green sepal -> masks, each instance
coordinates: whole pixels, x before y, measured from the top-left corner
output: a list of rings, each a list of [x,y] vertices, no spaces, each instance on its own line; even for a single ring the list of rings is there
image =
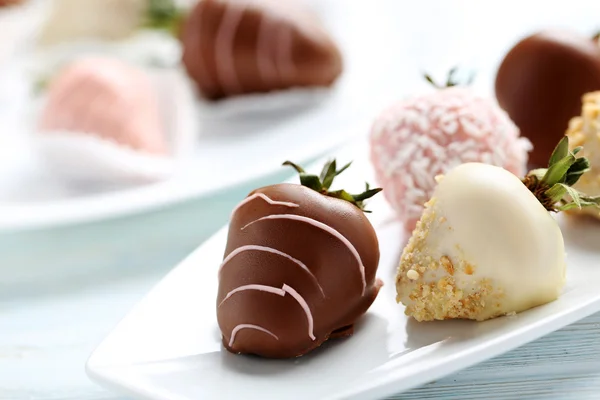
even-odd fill
[[[443,84],[439,84],[427,73],[423,74],[425,80],[433,86],[438,89],[447,88],[457,86],[470,86],[473,82],[475,78],[476,74],[472,72],[469,78],[466,82],[462,82],[457,79],[456,75],[459,70],[459,68],[455,66],[450,69],[447,75],[446,82]]]
[[[148,0],[148,5],[145,16],[141,27],[145,29],[160,30],[164,31],[173,36],[177,37],[180,31],[186,16],[184,12],[177,7],[175,1],[171,0]]]
[[[549,160],[548,167],[549,168],[556,164],[560,160],[568,156],[569,152],[569,146],[568,139],[565,137],[561,139],[553,152]]]
[[[336,171],[335,176],[337,176],[344,172],[347,169],[351,166],[352,162],[351,160],[349,163],[348,163],[339,170]]]
[[[328,189],[330,188],[336,175],[336,161],[335,159],[325,164],[320,176],[322,183],[323,188]]]
[[[369,189],[362,193],[357,195],[353,195],[354,200],[358,202],[363,201],[372,197],[378,193],[382,191],[382,188],[377,188],[373,189]]]
[[[566,202],[557,208],[558,211],[563,211],[572,209],[576,208],[593,207],[600,208],[600,196],[583,196],[579,195],[579,204],[575,204],[574,202]]]
[[[300,176],[300,181],[301,185],[305,186],[312,189],[316,191],[321,191],[323,187],[323,186],[318,176],[309,174],[301,173]]]
[[[566,176],[565,183],[570,186],[574,185],[580,178],[584,173],[590,171],[590,164],[588,159],[584,157],[581,157],[576,159],[576,160],[567,172]]]
[[[567,173],[576,160],[575,154],[567,149],[569,145],[568,136],[564,136],[558,144],[550,157],[549,166],[545,174],[541,180],[550,187],[551,187],[557,183],[561,183],[566,181]]]
[[[352,203],[356,202],[353,196],[344,190],[342,189],[343,190],[331,191],[333,192],[328,192],[328,196],[338,198]]]
[[[576,208],[580,209],[584,207],[600,207],[600,196],[596,197],[586,195],[572,187],[590,168],[590,164],[588,158],[575,156],[584,149],[577,147],[569,151],[569,136],[564,136],[558,143],[549,160],[548,169],[538,169],[530,171],[523,180],[524,183],[548,211],[562,211]]]
[[[290,166],[295,169],[298,173],[305,173],[304,169],[296,164],[290,161],[284,161],[286,162],[282,163],[282,166]]]
[[[339,190],[331,191],[329,190],[335,178],[351,166],[351,162],[343,166],[341,169],[337,170],[337,164],[335,158],[325,164],[322,169],[320,176],[309,174],[300,166],[290,161],[286,161],[281,165],[286,166],[290,166],[296,170],[299,174],[301,186],[302,185],[327,196],[340,199],[348,202],[356,206],[364,212],[371,212],[364,209],[364,201],[372,197],[381,191],[381,188],[371,189],[368,183],[366,183],[366,191],[355,195],[351,194],[344,190]]]
[[[561,183],[557,183],[545,192],[549,199],[550,199],[555,203],[560,202],[569,191],[570,187],[565,185]],[[576,193],[572,198],[573,198],[575,204],[579,205],[579,197]]]

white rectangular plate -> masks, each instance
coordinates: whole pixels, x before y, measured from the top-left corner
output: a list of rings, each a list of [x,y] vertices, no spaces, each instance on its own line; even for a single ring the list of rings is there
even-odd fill
[[[97,349],[88,361],[87,370],[90,377],[101,384],[139,398],[172,400],[217,398],[222,399],[330,399],[379,398],[394,394],[439,378],[517,347],[600,310],[600,292],[597,287],[600,277],[600,224],[560,219],[568,253],[568,284],[559,300],[512,317],[505,317],[481,323],[466,321],[447,321],[431,323],[418,323],[404,316],[403,307],[395,303],[394,272],[406,237],[380,194],[368,206],[374,212],[370,216],[378,234],[382,254],[378,275],[386,284],[366,316],[362,318],[353,337],[328,343],[313,353],[294,360],[270,360],[230,354],[222,348],[215,310],[217,274],[225,246],[227,229],[222,229],[169,274],[117,327]],[[357,191],[366,179],[372,182],[372,173],[363,142],[336,154],[340,163],[355,159],[353,166],[340,177],[339,185]],[[309,169],[319,172],[322,164],[318,163]]]

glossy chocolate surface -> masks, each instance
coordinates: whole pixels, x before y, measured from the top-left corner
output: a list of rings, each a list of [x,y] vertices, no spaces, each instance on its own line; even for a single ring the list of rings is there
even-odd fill
[[[196,83],[201,94],[208,99],[216,99],[248,93],[265,92],[299,86],[330,86],[342,72],[342,58],[339,50],[316,16],[303,4],[294,0],[283,1],[277,0],[201,0],[191,12],[183,28],[182,41],[184,49],[183,63],[190,76]]]
[[[359,208],[345,201],[324,196],[309,188],[294,184],[281,184],[257,189],[233,212],[223,264],[219,273],[219,287],[217,303],[218,322],[223,335],[223,345],[232,352],[253,354],[273,358],[286,358],[300,356],[319,346],[330,337],[350,335],[355,321],[365,313],[377,296],[381,283],[375,276],[379,260],[379,250],[377,236],[370,222]]]
[[[520,129],[522,134],[533,142],[534,148],[530,155],[530,161],[534,167],[546,166],[552,151],[567,129],[569,120],[580,113],[582,97],[585,93],[600,89],[600,49],[592,39],[567,31],[543,31],[522,40],[507,54],[499,68],[495,82],[496,96],[501,107],[506,110],[511,118]]]

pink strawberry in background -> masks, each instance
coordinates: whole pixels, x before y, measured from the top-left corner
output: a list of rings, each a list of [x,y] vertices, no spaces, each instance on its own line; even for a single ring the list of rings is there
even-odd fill
[[[519,176],[525,173],[528,152],[532,146],[528,140],[520,137],[519,130],[502,110],[490,99],[480,96],[468,87],[459,86],[455,79],[456,70],[452,70],[444,87],[437,86],[430,77],[425,77],[438,88],[434,92],[400,101],[381,113],[373,124],[370,134],[370,144],[371,160],[374,167],[378,184],[386,189],[385,196],[408,231],[413,229],[423,210],[424,203],[430,198],[436,185],[435,177],[463,163],[478,162],[502,167]]]

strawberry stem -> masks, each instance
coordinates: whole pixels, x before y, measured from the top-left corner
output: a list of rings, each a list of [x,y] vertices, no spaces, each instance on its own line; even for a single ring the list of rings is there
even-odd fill
[[[335,158],[325,164],[319,176],[307,173],[302,167],[290,161],[286,161],[281,165],[293,167],[299,175],[301,184],[326,196],[337,198],[347,201],[356,206],[364,212],[369,213],[370,211],[364,209],[364,201],[372,197],[381,191],[381,188],[371,189],[368,183],[366,183],[366,188],[364,192],[354,195],[342,190],[331,191],[329,190],[335,178],[351,166],[351,162],[345,165],[341,168],[337,170],[337,164]]]
[[[424,79],[428,82],[433,86],[438,89],[442,89],[455,86],[460,86],[462,85],[467,86],[471,85],[474,80],[475,76],[475,72],[472,72],[469,78],[466,82],[462,83],[458,80],[456,76],[458,71],[459,71],[458,67],[454,67],[449,70],[445,84],[438,84],[428,73],[424,73]]]
[[[179,9],[173,0],[149,0],[145,18],[141,28],[156,30],[162,30],[175,37],[179,35],[181,27],[185,17],[185,13]]]
[[[590,167],[589,161],[584,157],[576,157],[583,147],[577,147],[569,151],[569,140],[566,135],[557,145],[550,158],[548,168],[531,170],[522,181],[548,211],[555,212],[567,210],[575,208],[592,207],[600,208],[600,196],[589,196],[577,190],[572,187]]]

